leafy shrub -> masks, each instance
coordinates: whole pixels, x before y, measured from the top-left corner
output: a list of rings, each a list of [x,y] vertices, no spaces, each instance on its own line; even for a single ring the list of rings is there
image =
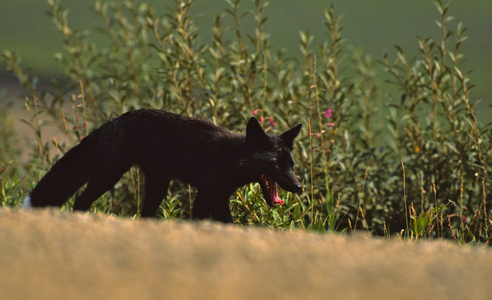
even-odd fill
[[[419,55],[409,60],[401,47],[396,46],[396,57],[392,62],[387,54],[381,62],[402,96],[382,98],[372,58],[357,50],[347,51],[344,46],[340,19],[331,8],[325,11],[325,23],[328,39],[322,45],[312,46],[313,37],[306,32],[300,33],[300,46],[303,57],[299,60],[289,58],[271,44],[264,29],[266,19],[262,14],[266,4],[254,0],[255,10],[244,15],[240,8],[240,1],[228,1],[230,7],[214,19],[213,38],[209,43],[197,43],[199,34],[190,11],[193,0],[177,0],[167,14],[159,15],[146,4],[137,5],[135,1],[96,2],[94,9],[104,24],[102,31],[107,37],[107,47],[102,48],[91,41],[89,30],[72,30],[68,24],[68,13],[55,1],[49,0],[51,17],[65,40],[65,50],[55,55],[64,67],[66,81],[49,91],[39,91],[32,86],[29,75],[24,73],[14,52],[4,52],[10,68],[32,94],[27,104],[33,115],[31,126],[39,140],[35,149],[38,158],[29,163],[37,173],[28,180],[36,181],[60,155],[53,155],[53,144],[61,154],[103,122],[126,111],[142,107],[158,108],[209,120],[231,130],[242,131],[248,118],[253,115],[260,119],[268,132],[279,132],[298,123],[307,125],[295,148],[296,168],[305,189],[300,195],[284,195],[287,204],[273,210],[266,208],[256,184],[239,189],[231,204],[236,220],[240,223],[262,224],[277,227],[301,227],[320,231],[365,229],[380,235],[399,233],[406,237],[448,237],[463,242],[490,240],[491,216],[488,173],[492,170],[487,160],[492,151],[490,127],[478,125],[470,97],[471,84],[460,68],[463,58],[459,50],[466,37],[461,23],[456,30],[449,30],[448,6],[438,0],[440,39],[418,38]],[[140,206],[142,175],[135,167],[94,205],[95,209],[126,215],[136,215]],[[187,185],[175,181],[169,191],[168,200],[162,206],[164,217],[189,218],[193,190]],[[68,139],[68,143],[42,143],[43,119],[58,125]],[[245,34],[241,24],[243,17],[252,18],[256,25],[254,34]],[[227,21],[234,25],[228,28],[222,24]]]
[[[20,154],[17,137],[15,135],[13,121],[9,114],[9,105],[2,107],[0,114],[0,137],[2,141],[0,144],[0,206],[15,204],[17,199],[21,198],[22,192],[17,176],[19,165],[18,161],[19,161]]]
[[[2,143],[0,143],[0,180],[2,176],[9,177],[15,174],[17,165],[16,162],[20,154],[18,147],[18,140],[16,136],[15,136],[13,120],[9,113],[9,105],[2,107],[0,113],[0,138],[2,139]]]

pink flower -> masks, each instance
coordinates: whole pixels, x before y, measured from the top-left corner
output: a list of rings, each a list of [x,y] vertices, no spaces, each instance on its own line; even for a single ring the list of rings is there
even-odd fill
[[[327,123],[328,126],[334,127],[335,126],[334,123]]]
[[[276,125],[277,124],[273,121],[273,117],[271,117],[269,122],[271,126],[272,125],[274,128]]]
[[[330,118],[332,115],[332,110],[330,109],[328,109],[325,114],[325,115],[326,118]]]
[[[252,114],[255,115],[257,115],[259,111],[259,109],[254,109],[256,110],[253,110]]]

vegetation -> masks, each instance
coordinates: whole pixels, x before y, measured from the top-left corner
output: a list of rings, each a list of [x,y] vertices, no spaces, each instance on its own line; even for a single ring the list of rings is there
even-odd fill
[[[306,124],[295,148],[296,171],[305,187],[299,195],[284,194],[285,204],[274,209],[266,207],[257,183],[239,189],[230,204],[237,223],[263,225],[282,228],[300,228],[318,231],[351,231],[362,229],[378,235],[398,234],[403,238],[418,240],[424,238],[451,238],[461,244],[490,242],[492,231],[490,164],[487,160],[492,151],[491,127],[478,124],[469,94],[473,86],[460,70],[463,58],[459,50],[466,37],[462,24],[451,30],[448,5],[439,0],[435,2],[440,17],[436,23],[442,34],[439,40],[418,36],[419,55],[410,59],[400,47],[380,61],[391,78],[389,82],[399,88],[401,95],[384,95],[375,72],[373,59],[357,50],[346,50],[339,18],[331,7],[325,14],[327,41],[320,45],[312,46],[313,37],[307,32],[301,32],[299,42],[304,59],[298,60],[288,57],[271,43],[264,29],[266,19],[262,14],[267,3],[255,0],[255,11],[241,11],[240,1],[227,1],[230,7],[213,20],[213,39],[207,43],[198,43],[198,34],[190,10],[193,0],[177,0],[167,14],[159,16],[146,4],[136,5],[134,1],[96,2],[94,9],[104,24],[102,30],[107,37],[107,47],[101,48],[93,42],[89,31],[72,29],[68,23],[68,13],[55,1],[49,0],[50,14],[65,42],[64,52],[55,55],[63,65],[66,82],[56,83],[49,90],[39,90],[28,72],[23,69],[15,52],[5,51],[4,56],[9,69],[31,93],[25,104],[32,117],[28,121],[36,137],[31,158],[23,168],[30,171],[20,182],[13,173],[0,173],[2,205],[17,206],[28,191],[61,155],[103,122],[126,111],[143,107],[158,108],[209,120],[235,131],[243,131],[248,118],[255,114],[269,133],[277,133],[298,123]],[[92,210],[127,216],[139,215],[144,179],[136,166],[117,185],[94,204]],[[161,207],[164,218],[189,219],[193,188],[175,181]],[[43,130],[48,124],[55,125],[63,132],[65,143],[54,140],[43,144]],[[18,154],[12,143],[1,158],[7,166]],[[255,21],[255,30],[248,34],[241,25],[247,17]],[[0,130],[5,141],[10,141],[8,131]],[[70,202],[62,209],[70,209]]]

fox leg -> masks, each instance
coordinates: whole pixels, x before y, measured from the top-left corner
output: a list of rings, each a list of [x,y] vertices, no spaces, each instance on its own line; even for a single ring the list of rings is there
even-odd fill
[[[143,208],[141,212],[141,217],[155,217],[160,204],[161,204],[169,187],[170,179],[166,177],[156,176],[152,176],[145,174],[145,196]]]
[[[229,206],[229,196],[219,196],[213,193],[209,193],[201,191],[199,191],[193,205],[193,219],[203,219],[211,217],[216,221],[220,221],[226,223],[232,223],[233,221]]]
[[[91,178],[88,182],[87,186],[81,195],[80,194],[76,199],[72,210],[85,210],[89,209],[93,202],[96,200],[115,185],[126,171],[128,169],[124,169],[123,171],[114,172],[111,174],[101,174],[96,177]]]

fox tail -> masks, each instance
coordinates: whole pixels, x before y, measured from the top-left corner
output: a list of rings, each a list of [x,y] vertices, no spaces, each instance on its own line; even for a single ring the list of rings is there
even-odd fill
[[[91,141],[93,137],[88,136],[78,145],[69,150],[63,157],[56,162],[48,173],[40,180],[32,191],[25,199],[22,207],[26,209],[33,207],[56,206],[60,206],[88,181],[94,164],[92,161],[94,153]]]

